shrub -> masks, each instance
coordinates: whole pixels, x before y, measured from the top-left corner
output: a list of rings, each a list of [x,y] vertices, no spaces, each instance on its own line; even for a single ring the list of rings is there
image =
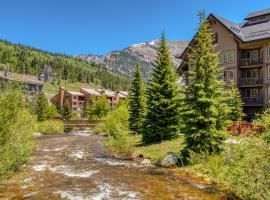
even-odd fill
[[[198,163],[194,167],[194,168],[206,174],[214,179],[219,189],[228,193],[236,196],[242,199],[270,199],[270,176],[269,172],[270,168],[270,149],[268,145],[258,138],[250,138],[245,141],[239,144],[227,144],[222,154],[208,157],[207,155],[203,155],[197,156],[194,153],[191,157],[194,163]]]
[[[40,122],[39,121],[37,131],[42,134],[46,135],[53,134],[63,134],[64,132],[64,126],[62,121],[58,120],[48,120]]]
[[[32,135],[34,131],[34,127],[36,122],[35,116],[31,115],[25,96],[20,92],[18,88],[14,88],[13,86],[9,86],[9,88],[5,88],[5,92],[0,92],[0,179],[5,178],[18,168],[18,166],[24,163],[28,160],[33,148],[33,144]]]
[[[128,105],[127,101],[122,101],[124,102],[119,103],[117,107],[110,113],[107,116],[104,124],[98,125],[95,129],[96,132],[103,132],[108,133],[108,138],[105,139],[104,143],[107,148],[111,151],[118,154],[126,156],[130,156],[133,151],[134,146],[134,142],[130,139],[129,134],[130,133],[129,126],[129,121],[128,123],[129,116]]]
[[[87,107],[86,105],[85,113],[89,120],[94,120],[101,119],[105,117],[106,117],[110,110],[110,106],[106,97],[105,96],[99,97],[92,96],[89,100]]]

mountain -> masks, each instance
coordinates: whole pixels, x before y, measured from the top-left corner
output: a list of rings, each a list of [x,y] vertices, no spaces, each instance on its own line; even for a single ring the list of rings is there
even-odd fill
[[[67,55],[51,53],[43,50],[23,45],[18,44],[14,44],[10,42],[4,40],[0,40],[0,71],[5,70],[25,74],[37,75],[44,74],[46,83],[50,83],[59,86],[63,84],[63,80],[66,83],[83,83],[92,84],[106,88],[114,90],[128,90],[130,85],[130,78],[110,71],[102,65],[86,62]]]
[[[127,76],[132,76],[136,62],[140,60],[142,67],[142,71],[144,79],[149,79],[150,77],[152,67],[155,61],[157,49],[159,45],[160,41],[155,39],[154,41],[141,43],[132,45],[120,51],[112,51],[108,53],[104,56],[89,54],[85,55],[83,54],[75,56],[78,59],[86,61],[90,63],[102,64],[109,70],[116,73]],[[181,63],[180,59],[174,57],[182,53],[189,42],[190,41],[184,40],[177,40],[175,41],[168,41],[167,44],[171,53],[173,62],[175,68]]]

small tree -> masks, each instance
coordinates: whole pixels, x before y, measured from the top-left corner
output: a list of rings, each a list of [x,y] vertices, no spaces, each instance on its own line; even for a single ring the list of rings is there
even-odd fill
[[[178,86],[176,82],[176,74],[173,69],[173,64],[169,52],[168,48],[166,44],[165,34],[163,32],[162,36],[159,48],[158,48],[156,61],[152,71],[152,77],[151,81],[147,90],[147,112],[142,131],[143,137],[143,142],[149,143],[157,141],[161,141],[165,139],[170,139],[174,137],[178,134],[179,128],[179,90]]]
[[[63,104],[62,115],[65,120],[68,120],[72,118],[72,112],[70,104],[68,101],[65,101],[64,106]]]
[[[230,92],[229,106],[230,108],[229,119],[233,121],[234,122],[241,121],[245,115],[243,112],[243,101],[242,101],[240,93],[235,84],[234,83],[231,85]]]
[[[85,109],[85,113],[86,117],[90,119],[90,120],[94,120],[103,118],[108,114],[110,110],[110,106],[106,97],[106,96],[97,97],[95,96],[91,96],[88,101],[87,105]]]
[[[35,110],[36,115],[37,114],[39,122],[40,121],[42,121],[47,119],[48,117],[48,101],[43,92],[41,92],[36,95]]]
[[[213,43],[213,33],[211,32],[209,23],[206,21],[204,13],[200,13],[200,25],[194,41],[197,44],[190,48],[192,52],[189,57],[190,65],[195,67],[194,71],[188,73],[188,78],[191,80],[191,84],[186,87],[186,97],[184,101],[185,105],[185,109],[182,110],[182,120],[184,125],[182,132],[186,134],[185,141],[186,145],[182,152],[183,158],[188,158],[190,151],[198,153],[203,152],[207,154],[217,153],[221,151],[221,145],[224,138],[220,132],[224,127],[228,117],[228,107],[224,99],[225,94],[223,81],[218,79],[218,75],[220,72],[219,61],[219,57],[217,53],[214,53],[215,46]]]
[[[141,128],[145,115],[145,105],[144,86],[143,81],[141,73],[141,68],[139,63],[136,64],[134,75],[131,86],[131,90],[129,100],[130,98],[129,105],[129,111],[130,115],[129,120],[129,126],[131,130],[135,133],[139,133],[141,132]]]

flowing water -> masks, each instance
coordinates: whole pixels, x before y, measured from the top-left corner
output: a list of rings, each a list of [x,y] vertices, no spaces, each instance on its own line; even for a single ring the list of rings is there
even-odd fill
[[[145,199],[149,200],[182,199],[202,199],[209,200],[220,199],[220,196],[208,190],[206,185],[201,184],[186,178],[179,178],[168,173],[168,170],[142,166],[134,162],[119,160],[112,158],[105,152],[100,143],[100,137],[80,132],[75,134],[46,136],[37,137],[38,148],[35,152],[31,161],[25,167],[24,171],[14,176],[6,185],[0,185],[0,199],[48,199],[52,200],[57,199],[86,200],[107,200],[119,199],[128,200]]]

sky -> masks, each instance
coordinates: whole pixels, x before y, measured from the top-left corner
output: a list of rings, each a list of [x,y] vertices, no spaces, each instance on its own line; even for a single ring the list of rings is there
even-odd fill
[[[120,50],[130,45],[143,42],[150,41],[160,38],[161,33],[164,29],[168,40],[190,40],[195,33],[198,23],[198,19],[197,15],[200,10],[205,10],[206,14],[213,13],[236,22],[241,22],[248,13],[263,9],[270,8],[270,0],[0,0],[0,38],[8,40],[14,43],[19,43],[31,46],[52,52],[63,53],[71,55],[84,54],[94,54],[103,55],[112,50]]]

